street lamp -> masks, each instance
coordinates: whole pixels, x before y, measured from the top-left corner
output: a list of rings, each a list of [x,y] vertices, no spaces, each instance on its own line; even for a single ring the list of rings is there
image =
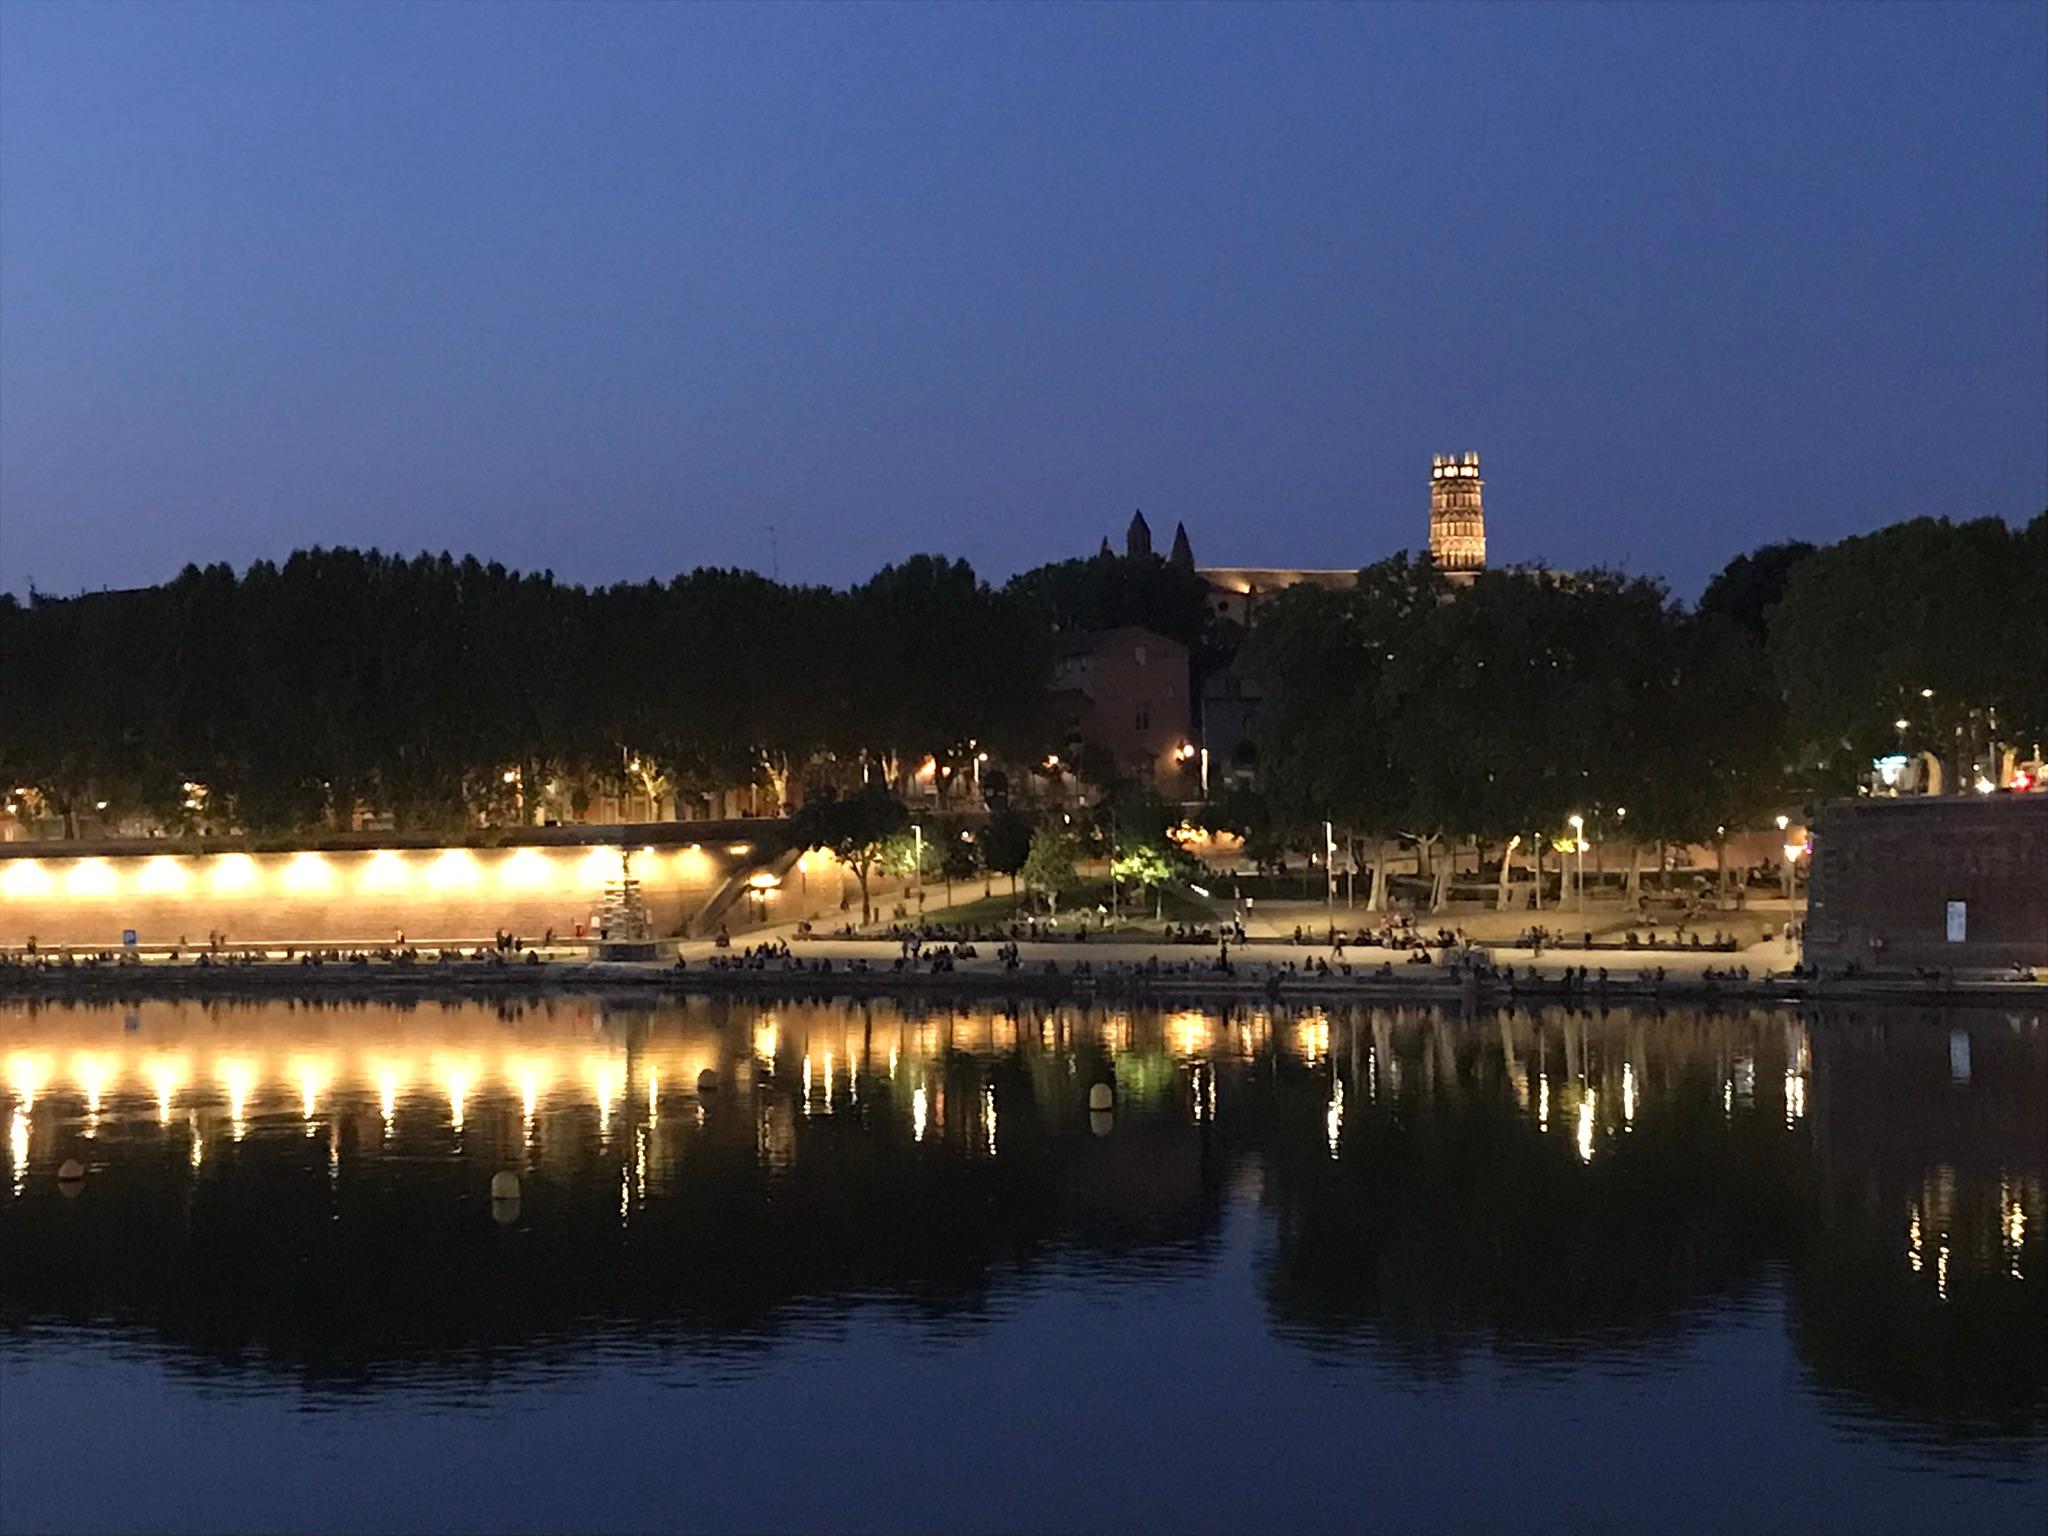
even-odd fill
[[[1784,899],[1789,906],[1793,898],[1794,866],[1798,846],[1782,838],[1789,828],[1789,816],[1781,814],[1776,817],[1776,824],[1781,833],[1782,849],[1784,855],[1783,876]]]
[[[1578,909],[1582,914],[1585,908],[1583,878],[1583,865],[1586,842],[1583,836],[1584,820],[1582,815],[1575,813],[1569,817],[1569,824],[1574,832],[1574,843],[1577,856],[1576,888]]]

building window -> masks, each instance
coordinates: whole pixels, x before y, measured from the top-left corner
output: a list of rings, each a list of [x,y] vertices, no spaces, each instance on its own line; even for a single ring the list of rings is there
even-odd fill
[[[1140,706],[1135,713],[1135,729],[1142,731],[1149,730],[1149,709]]]

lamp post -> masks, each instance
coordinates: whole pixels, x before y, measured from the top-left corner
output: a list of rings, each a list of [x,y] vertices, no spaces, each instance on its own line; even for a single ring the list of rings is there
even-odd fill
[[[1783,857],[1782,874],[1783,895],[1789,909],[1793,897],[1795,846],[1783,838],[1789,827],[1789,816],[1781,814],[1776,817],[1776,825],[1780,831]]]
[[[1576,886],[1577,908],[1583,914],[1585,907],[1583,879],[1584,854],[1586,847],[1586,842],[1583,836],[1584,820],[1582,815],[1575,813],[1568,820],[1574,832],[1575,851],[1577,856]]]
[[[914,847],[914,871],[916,882],[916,897],[921,917],[923,906],[923,833],[921,823],[913,823]]]

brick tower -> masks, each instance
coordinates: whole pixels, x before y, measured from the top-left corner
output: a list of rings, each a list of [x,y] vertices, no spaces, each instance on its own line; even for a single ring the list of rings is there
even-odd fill
[[[1432,456],[1429,550],[1438,569],[1468,578],[1485,568],[1485,537],[1479,455],[1470,451],[1460,458],[1453,454]]]

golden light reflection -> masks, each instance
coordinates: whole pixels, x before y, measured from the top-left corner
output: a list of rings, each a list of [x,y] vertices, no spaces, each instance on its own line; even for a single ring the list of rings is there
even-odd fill
[[[1923,1228],[1919,1209],[1916,1203],[1909,1211],[1907,1261],[1910,1269],[1917,1274],[1924,1268],[1923,1256],[1924,1248]]]
[[[1806,1115],[1806,1098],[1807,1086],[1806,1079],[1800,1072],[1788,1070],[1784,1075],[1785,1121],[1788,1130],[1793,1128]]]
[[[2025,1243],[2026,1216],[2019,1194],[2002,1188],[2003,1209],[2002,1238],[2008,1261],[2008,1275],[2015,1280],[2022,1280],[2021,1258]]]
[[[1550,1087],[1547,1073],[1539,1073],[1538,1083],[1537,1112],[1539,1130],[1547,1132],[1550,1116]]]
[[[1590,1162],[1594,1152],[1594,1139],[1597,1093],[1589,1088],[1585,1092],[1578,1109],[1576,1136],[1577,1151],[1583,1162]]]
[[[523,1136],[530,1143],[535,1133],[537,1112],[542,1097],[552,1080],[555,1071],[550,1058],[538,1056],[515,1056],[508,1059],[505,1066],[505,1076],[518,1092],[521,1100]]]
[[[9,1091],[17,1102],[17,1107],[24,1111],[31,1109],[37,1096],[51,1078],[51,1059],[46,1053],[14,1052],[7,1057],[6,1070]]]
[[[159,1125],[168,1126],[176,1093],[187,1080],[189,1069],[183,1057],[153,1056],[145,1059],[142,1070],[153,1091],[157,1105]]]
[[[1637,1097],[1634,1069],[1632,1063],[1623,1063],[1622,1104],[1625,1128],[1632,1129],[1636,1113]]]
[[[1211,1022],[1205,1014],[1193,1010],[1173,1014],[1167,1022],[1167,1034],[1172,1048],[1179,1056],[1188,1057],[1200,1055],[1207,1050],[1210,1042]]]
[[[434,1059],[433,1074],[446,1096],[449,1106],[451,1129],[458,1133],[464,1130],[467,1100],[476,1080],[476,1065],[473,1059],[443,1055]]]
[[[659,1124],[659,1071],[655,1064],[650,1061],[646,1067],[647,1123],[650,1128]]]
[[[111,1057],[95,1052],[80,1052],[73,1057],[72,1074],[85,1097],[88,1121],[85,1131],[86,1136],[96,1135],[104,1090],[117,1074],[117,1064]]]
[[[31,1124],[28,1106],[18,1103],[10,1116],[9,1140],[14,1192],[18,1196],[23,1190],[29,1157]]]
[[[1344,1088],[1341,1078],[1332,1078],[1332,1094],[1326,1112],[1325,1122],[1326,1138],[1330,1157],[1334,1160],[1338,1158],[1344,1114]]]
[[[334,1074],[331,1061],[309,1055],[301,1055],[292,1060],[289,1070],[299,1089],[301,1102],[302,1119],[308,1123],[308,1135],[312,1129],[311,1122],[315,1119],[319,1097],[332,1083]]]
[[[396,1103],[401,1090],[410,1082],[411,1063],[402,1059],[380,1059],[372,1062],[372,1073],[377,1083],[384,1134],[388,1136],[394,1128]]]
[[[1330,1044],[1330,1027],[1326,1018],[1314,1017],[1300,1021],[1296,1027],[1297,1047],[1308,1064],[1315,1065],[1327,1057]]]
[[[242,1140],[246,1132],[247,1107],[250,1096],[258,1080],[257,1066],[252,1060],[240,1057],[221,1058],[216,1067],[216,1076],[228,1097],[232,1136],[237,1141]]]
[[[914,1090],[912,1098],[912,1116],[914,1140],[920,1142],[924,1139],[928,1125],[929,1105],[927,1091],[921,1083]]]
[[[618,1063],[601,1059],[592,1063],[590,1071],[590,1082],[599,1117],[599,1130],[601,1142],[609,1140],[613,1110],[624,1089],[624,1073]]]
[[[982,1120],[985,1137],[985,1150],[992,1158],[997,1152],[998,1114],[994,1088],[992,1083],[982,1086]]]

